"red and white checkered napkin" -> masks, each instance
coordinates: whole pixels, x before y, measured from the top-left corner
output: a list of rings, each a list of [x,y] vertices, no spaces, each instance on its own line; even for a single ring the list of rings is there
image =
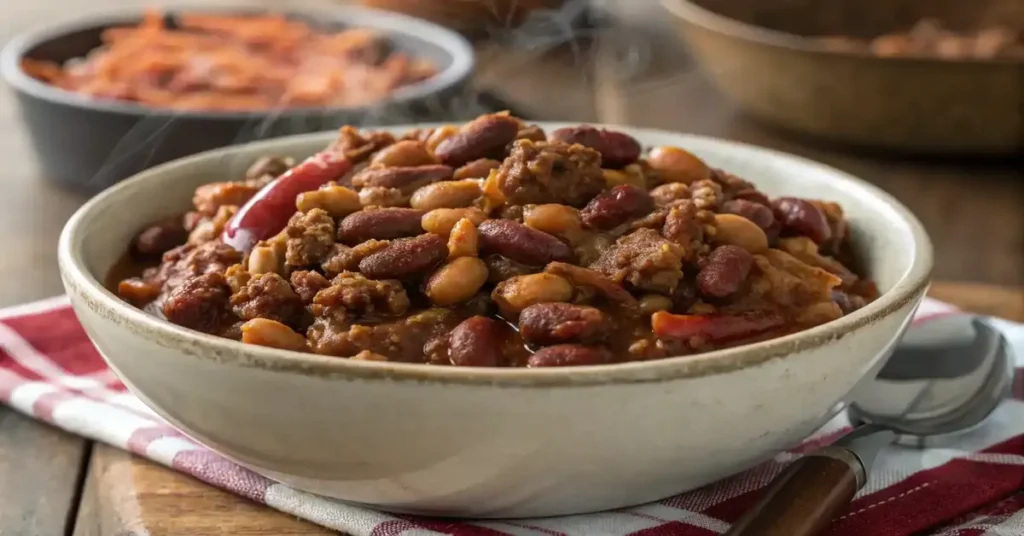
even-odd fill
[[[356,507],[289,488],[240,467],[207,450],[161,420],[126,389],[104,363],[81,328],[66,299],[57,298],[0,311],[0,400],[24,413],[71,432],[127,450],[263,504],[328,527],[356,535],[568,535],[595,536],[654,535],[705,536],[722,533],[751,503],[758,491],[798,455],[843,433],[847,423],[837,419],[799,449],[778,455],[773,461],[699,490],[641,506],[597,514],[533,520],[461,522],[393,515]],[[847,513],[832,523],[829,536],[908,536],[912,534],[1024,536],[1024,368],[1018,369],[1014,400],[1007,401],[987,425],[960,440],[956,448],[914,450],[893,446],[881,457],[867,485]],[[920,307],[916,324],[938,315],[956,314],[950,306],[929,300]],[[999,325],[1019,350],[1024,351],[1024,325],[1000,321]],[[1018,353],[1018,366],[1024,366],[1024,353]]]

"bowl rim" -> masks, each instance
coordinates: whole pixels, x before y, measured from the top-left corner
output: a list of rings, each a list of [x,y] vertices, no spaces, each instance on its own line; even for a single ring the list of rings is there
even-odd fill
[[[767,361],[825,345],[876,322],[921,299],[928,285],[933,263],[932,244],[923,226],[905,206],[883,190],[838,169],[795,155],[740,142],[655,129],[595,124],[600,127],[619,130],[638,136],[679,136],[784,159],[791,163],[828,174],[830,181],[844,190],[865,195],[896,214],[909,233],[913,248],[911,263],[891,289],[865,307],[839,319],[809,329],[765,341],[705,353],[646,361],[587,366],[537,369],[439,366],[424,364],[362,361],[255,346],[190,330],[147,314],[121,300],[86,269],[78,242],[90,223],[107,203],[151,179],[173,171],[176,167],[204,160],[228,160],[231,153],[244,150],[272,153],[277,146],[329,143],[336,135],[336,131],[290,136],[208,151],[156,166],[115,185],[89,200],[68,221],[59,237],[58,260],[64,286],[78,307],[87,307],[115,329],[128,329],[153,342],[195,358],[232,365],[323,378],[369,379],[469,385],[532,387],[566,387],[611,384],[651,383],[723,373],[756,366]],[[437,122],[383,127],[390,130],[436,126]],[[537,122],[542,128],[551,129],[579,123]]]
[[[1024,66],[1024,60],[1009,58],[974,59],[960,58],[945,59],[941,58],[909,56],[880,57],[865,51],[832,49],[824,46],[818,39],[755,25],[714,12],[690,0],[660,0],[662,7],[671,14],[685,21],[715,32],[740,40],[801,52],[823,54],[854,59],[875,60],[891,64],[980,66]]]
[[[28,75],[21,67],[21,61],[29,51],[45,43],[78,31],[139,22],[144,11],[136,7],[105,10],[44,25],[18,34],[0,50],[0,76],[16,90],[46,101],[81,109],[133,116],[241,120],[250,120],[271,114],[282,117],[353,113],[388,106],[407,104],[439,94],[467,80],[476,68],[476,53],[469,40],[455,31],[429,21],[399,13],[365,7],[345,5],[329,8],[290,7],[286,9],[272,10],[251,6],[216,6],[193,4],[176,4],[160,9],[164,17],[182,13],[249,14],[275,13],[291,18],[337,22],[356,27],[367,26],[388,35],[404,34],[432,42],[444,50],[452,58],[449,66],[426,80],[398,88],[385,99],[362,106],[336,107],[301,107],[230,111],[179,110],[145,105],[114,99],[99,99],[55,87]]]

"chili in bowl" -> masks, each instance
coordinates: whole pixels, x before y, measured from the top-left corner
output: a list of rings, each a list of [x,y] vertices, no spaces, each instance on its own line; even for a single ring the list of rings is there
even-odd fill
[[[115,284],[119,296],[178,325],[248,343],[345,358],[467,366],[566,366],[653,359],[695,353],[787,334],[838,319],[877,298],[875,283],[857,274],[842,206],[833,202],[789,196],[770,198],[745,179],[711,167],[683,148],[659,145],[642,156],[640,142],[626,134],[582,125],[549,132],[508,115],[491,113],[464,125],[365,135],[348,127],[323,151],[298,165],[272,156],[256,162],[243,179],[202,185],[194,191],[192,211],[154,223],[134,239],[134,261],[154,260],[154,265]]]
[[[112,366],[140,398],[192,437],[261,474],[304,490],[394,511],[470,517],[513,517],[570,514],[642,503],[691,489],[753,465],[800,441],[842,407],[859,381],[881,367],[924,293],[931,266],[930,244],[919,223],[887,194],[838,171],[788,155],[719,140],[625,127],[524,122],[506,114],[490,114],[462,125],[420,125],[374,132],[347,127],[333,133],[281,139],[202,154],[150,170],[98,196],[72,218],[61,238],[60,259],[64,282],[85,328]],[[251,165],[248,175],[228,178],[223,172],[241,161]]]

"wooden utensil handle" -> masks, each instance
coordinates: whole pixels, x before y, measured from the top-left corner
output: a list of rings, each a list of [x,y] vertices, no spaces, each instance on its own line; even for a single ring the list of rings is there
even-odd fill
[[[854,454],[847,449],[832,446],[808,455],[796,461],[768,487],[756,505],[734,524],[726,536],[816,536],[839,514],[846,509],[864,480],[864,473],[860,462]]]

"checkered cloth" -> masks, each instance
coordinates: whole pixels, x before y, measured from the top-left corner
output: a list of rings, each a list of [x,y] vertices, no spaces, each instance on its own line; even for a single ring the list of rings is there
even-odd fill
[[[171,427],[129,393],[96,352],[64,298],[57,298],[0,311],[0,400],[26,414],[63,429],[129,451],[262,504],[352,535],[457,535],[706,536],[721,533],[751,505],[758,492],[794,458],[844,433],[848,423],[838,418],[797,449],[779,454],[773,461],[701,489],[645,505],[604,513],[534,520],[456,522],[390,514],[352,506],[284,486],[231,463]],[[1018,369],[1014,399],[1006,402],[987,425],[961,438],[956,448],[916,450],[893,446],[880,457],[869,481],[846,514],[833,521],[828,536],[907,536],[920,533],[947,536],[1024,536],[1024,369]],[[957,314],[951,306],[928,300],[921,306],[915,323],[919,328],[936,315]],[[1024,325],[1000,321],[999,326],[1019,350],[1024,350]],[[1017,353],[1018,366],[1024,366],[1024,354]]]

